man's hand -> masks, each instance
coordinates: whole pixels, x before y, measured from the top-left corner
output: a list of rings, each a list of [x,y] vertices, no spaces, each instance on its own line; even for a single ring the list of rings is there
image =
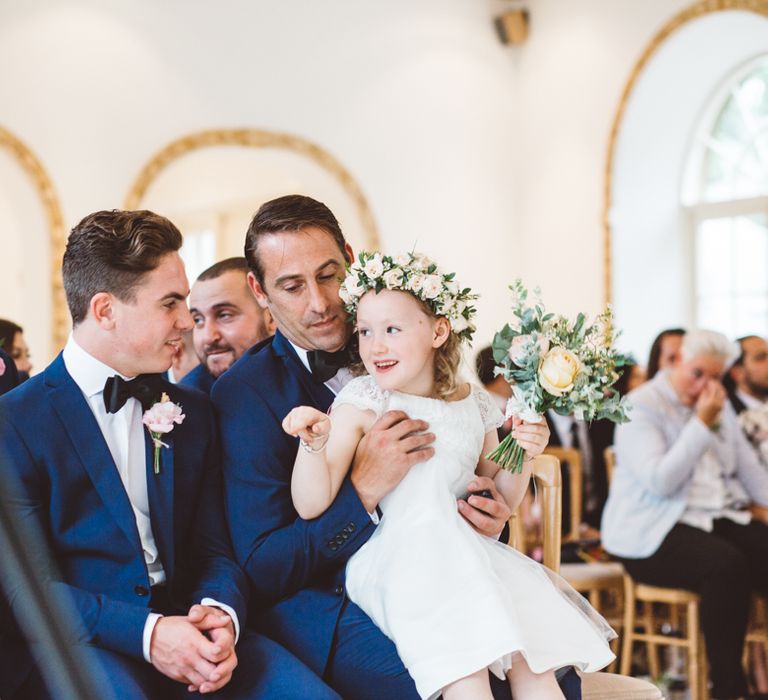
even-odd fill
[[[187,683],[189,688],[198,690],[202,693],[212,692],[221,688],[228,682],[237,663],[233,642],[234,636],[224,627],[213,627],[210,640],[187,617],[177,616],[166,616],[159,619],[154,628],[150,643],[150,657],[152,665],[160,672],[176,681]]]
[[[186,618],[201,632],[222,649],[221,653],[215,658],[207,659],[217,664],[217,673],[222,679],[218,682],[207,682],[198,687],[190,685],[188,689],[192,691],[197,690],[202,694],[216,691],[228,683],[237,664],[237,658],[234,650],[235,644],[235,630],[233,621],[225,611],[213,606],[198,604],[191,607]]]
[[[352,466],[351,480],[367,512],[373,512],[381,499],[397,486],[413,465],[427,460],[434,455],[434,448],[430,447],[435,438],[434,434],[425,432],[429,426],[425,421],[409,419],[403,411],[387,411],[372,427],[358,446]]]
[[[478,533],[493,538],[498,537],[512,513],[511,509],[498,491],[493,480],[488,477],[477,476],[466,488],[471,492],[481,491],[487,489],[491,491],[493,497],[489,498],[473,495],[469,496],[468,501],[458,500],[459,512]]]

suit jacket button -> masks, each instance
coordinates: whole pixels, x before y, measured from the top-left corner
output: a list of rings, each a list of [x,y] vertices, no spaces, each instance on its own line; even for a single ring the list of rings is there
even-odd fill
[[[337,545],[341,545],[344,543],[344,539],[341,535],[337,535],[335,538],[335,541]]]
[[[338,546],[335,541],[330,541],[328,544],[329,548],[333,551],[336,551],[338,548]]]
[[[350,522],[347,527],[348,527],[349,531],[352,532],[356,529],[355,523],[354,522]]]
[[[344,594],[344,589],[342,585],[337,585],[334,591],[336,595],[341,596]]]
[[[148,595],[149,594],[149,590],[144,586],[140,585],[136,585],[134,588],[134,592],[139,596],[144,597]]]

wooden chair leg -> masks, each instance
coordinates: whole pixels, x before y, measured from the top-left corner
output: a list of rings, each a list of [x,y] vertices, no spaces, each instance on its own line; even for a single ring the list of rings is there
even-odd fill
[[[622,646],[620,668],[620,674],[626,676],[630,676],[635,624],[635,605],[634,584],[629,576],[624,576],[624,616]]]
[[[688,642],[687,651],[687,658],[688,662],[687,666],[688,684],[690,692],[691,700],[704,700],[701,685],[700,655],[698,607],[697,603],[687,603],[687,617],[686,621]]]
[[[659,664],[658,647],[656,643],[647,640],[646,646],[648,665],[650,675],[653,680],[658,680],[661,675]],[[655,634],[655,629],[653,618],[653,604],[650,602],[643,602],[643,617],[646,634]]]

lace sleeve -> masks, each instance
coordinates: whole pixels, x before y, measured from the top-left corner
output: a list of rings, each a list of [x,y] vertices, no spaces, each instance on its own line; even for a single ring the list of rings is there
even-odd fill
[[[380,389],[371,376],[366,375],[354,378],[345,385],[336,397],[332,405],[331,409],[341,404],[349,404],[364,410],[372,410],[378,418],[385,412],[388,399],[388,393]]]
[[[501,426],[504,421],[504,415],[486,390],[477,386],[473,385],[472,392],[474,397],[483,421],[484,430],[486,433]]]

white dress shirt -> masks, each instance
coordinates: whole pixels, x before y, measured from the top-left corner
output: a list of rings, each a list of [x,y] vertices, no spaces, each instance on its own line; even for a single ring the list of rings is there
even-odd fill
[[[747,409],[761,408],[765,406],[765,402],[764,401],[744,392],[740,390],[736,390],[736,395],[738,399],[740,399]]]
[[[129,499],[134,514],[151,587],[166,582],[166,576],[152,530],[148,498],[145,434],[142,419],[143,414],[141,403],[131,396],[122,408],[114,414],[107,412],[104,402],[103,391],[107,379],[119,373],[95,358],[77,344],[71,334],[63,351],[63,359],[67,371],[81,390],[100,428]],[[143,654],[146,661],[150,662],[150,642],[155,625],[162,615],[155,613],[150,613],[145,624],[143,635]],[[239,634],[239,623],[236,613],[231,607],[205,597],[200,604],[217,606],[229,614],[233,621],[237,638]],[[124,379],[132,378],[119,375]]]

